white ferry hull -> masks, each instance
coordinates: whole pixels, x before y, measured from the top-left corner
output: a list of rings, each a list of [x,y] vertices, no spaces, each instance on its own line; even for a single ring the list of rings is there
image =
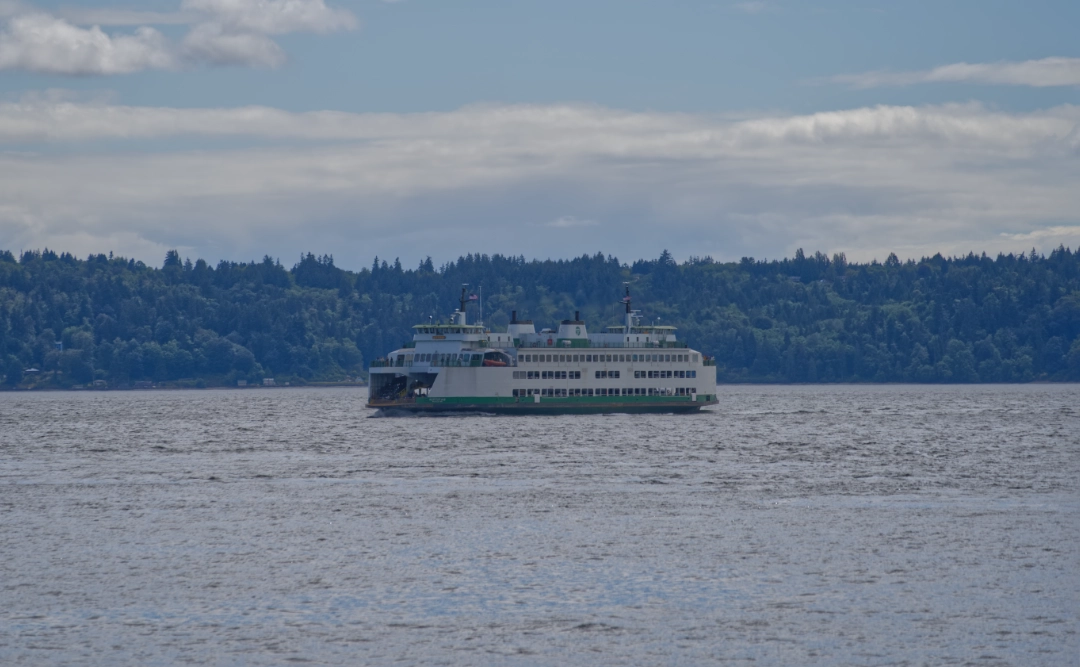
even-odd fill
[[[637,326],[627,287],[625,325],[607,327],[600,334],[590,334],[576,312],[573,320],[563,320],[558,329],[542,329],[538,334],[530,320],[517,320],[515,311],[506,332],[493,332],[480,325],[466,323],[466,293],[463,287],[459,308],[449,322],[415,325],[413,341],[371,364],[369,406],[390,414],[433,414],[459,412],[524,414],[686,413],[717,404],[714,361],[675,339],[675,327],[657,325]]]

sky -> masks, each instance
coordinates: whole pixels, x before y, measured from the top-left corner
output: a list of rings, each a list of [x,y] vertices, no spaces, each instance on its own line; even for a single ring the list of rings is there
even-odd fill
[[[109,251],[158,266],[173,247],[192,259],[248,261],[268,255],[291,267],[303,253],[331,254],[340,267],[358,269],[377,257],[414,266],[429,255],[438,264],[471,252],[545,259],[604,253],[628,262],[669,251],[677,258],[778,258],[805,251],[844,252],[851,260],[1028,251],[1080,244],[1080,3],[939,0],[935,2],[548,0],[164,0],[46,1],[0,0],[0,250],[54,249],[82,256]]]

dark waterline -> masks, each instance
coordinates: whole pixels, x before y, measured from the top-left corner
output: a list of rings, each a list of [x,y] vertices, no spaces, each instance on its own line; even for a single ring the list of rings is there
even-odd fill
[[[368,419],[365,389],[285,389],[237,392],[0,393],[0,664],[349,664],[390,662],[452,664],[691,664],[719,660],[763,664],[956,664],[1077,665],[1080,651],[1080,385],[942,386],[723,386],[718,407],[698,415],[413,419]]]

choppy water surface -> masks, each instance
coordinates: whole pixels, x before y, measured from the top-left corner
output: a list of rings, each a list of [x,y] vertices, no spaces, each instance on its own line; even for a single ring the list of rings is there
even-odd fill
[[[693,664],[718,660],[766,664],[949,664],[1077,665],[1080,659],[1080,385],[1000,387],[721,387],[721,405],[696,416],[644,416],[368,419],[363,390],[288,390],[0,394],[0,662],[4,664],[280,664],[284,662],[482,664]]]

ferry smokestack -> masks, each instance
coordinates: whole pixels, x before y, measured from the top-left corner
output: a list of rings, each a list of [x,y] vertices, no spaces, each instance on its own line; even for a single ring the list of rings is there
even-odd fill
[[[512,312],[511,323],[515,323],[517,322],[516,311],[517,310],[512,310]]]
[[[580,311],[575,310],[575,321],[580,321]]]

